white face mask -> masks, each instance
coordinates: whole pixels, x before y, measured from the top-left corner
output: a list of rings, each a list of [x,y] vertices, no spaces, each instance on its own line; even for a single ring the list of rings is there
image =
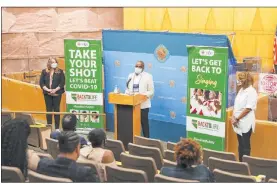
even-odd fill
[[[238,80],[237,81],[237,85],[240,86],[242,85],[242,82]]]
[[[57,68],[58,63],[57,65],[57,63],[52,63],[51,66],[53,69]]]
[[[135,72],[136,74],[140,74],[142,72],[142,68],[136,67],[135,68]]]

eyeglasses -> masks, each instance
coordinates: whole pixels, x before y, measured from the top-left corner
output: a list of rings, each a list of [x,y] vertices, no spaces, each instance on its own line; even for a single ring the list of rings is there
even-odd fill
[[[134,67],[143,68],[143,66],[139,66],[137,65]]]

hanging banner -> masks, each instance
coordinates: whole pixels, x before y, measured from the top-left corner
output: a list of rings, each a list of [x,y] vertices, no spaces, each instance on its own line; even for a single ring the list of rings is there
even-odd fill
[[[187,95],[188,93],[187,112],[187,137],[190,137],[198,141],[205,148],[221,151],[224,151],[225,145],[224,146],[225,138],[225,127],[227,99],[228,77],[228,47],[217,47],[195,46],[187,46],[188,52],[188,88]]]
[[[104,128],[104,121],[103,117],[98,115],[99,113],[103,113],[103,99],[102,76],[102,49],[100,40],[64,40],[65,61],[65,65],[66,87],[66,107],[68,112],[83,113],[93,113],[88,115],[77,115],[78,120],[77,127],[79,129],[100,128]]]
[[[259,92],[262,93],[269,94],[267,95],[276,94],[277,92],[277,74],[272,74],[260,73],[259,76]]]

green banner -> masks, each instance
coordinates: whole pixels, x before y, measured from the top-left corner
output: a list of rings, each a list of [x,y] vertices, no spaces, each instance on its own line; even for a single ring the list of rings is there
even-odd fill
[[[226,111],[228,80],[228,47],[216,47],[194,46],[187,46],[188,54],[188,82],[187,125],[188,137],[191,137],[197,140],[206,140],[199,143],[202,144],[201,145],[208,148],[218,150],[224,150],[225,128]],[[215,144],[208,144],[213,142]]]
[[[86,115],[77,115],[78,120],[77,129],[96,128],[104,128],[104,117],[99,115],[99,113],[103,113],[103,98],[102,75],[102,48],[100,40],[69,40],[65,39],[64,42],[65,61],[66,89],[66,106],[68,112],[85,113],[91,113]]]

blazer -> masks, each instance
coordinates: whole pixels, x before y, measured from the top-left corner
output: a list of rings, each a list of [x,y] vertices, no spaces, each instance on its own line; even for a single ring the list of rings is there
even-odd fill
[[[151,107],[151,103],[150,98],[152,98],[154,94],[154,84],[152,75],[146,72],[143,72],[137,76],[141,76],[141,78],[139,82],[139,94],[142,94],[147,96],[148,98],[146,101],[141,104],[141,109],[149,108]],[[129,92],[133,92],[133,88],[135,73],[130,73],[132,74],[129,74],[127,82],[127,89]]]
[[[70,178],[73,182],[99,182],[99,178],[97,173],[93,172],[94,171],[90,167],[78,165],[76,161],[63,157],[57,157],[55,160],[44,158],[41,159],[38,165],[37,171],[38,173],[54,177]]]
[[[60,88],[61,89],[57,91],[56,94],[61,94],[65,92],[64,88],[65,82],[65,76],[63,70],[59,69],[58,70],[54,72],[53,76],[52,85],[51,89],[54,89],[58,87],[59,86]],[[50,72],[47,72],[46,69],[43,69],[40,78],[40,86],[43,91],[44,94],[48,94],[49,93],[42,88],[45,86],[50,89]]]
[[[166,176],[183,179],[192,180],[196,180],[202,182],[215,182],[215,179],[213,173],[205,166],[201,164],[202,165],[197,165],[196,167],[184,168],[180,166],[172,167],[163,167],[161,170],[161,174]]]

